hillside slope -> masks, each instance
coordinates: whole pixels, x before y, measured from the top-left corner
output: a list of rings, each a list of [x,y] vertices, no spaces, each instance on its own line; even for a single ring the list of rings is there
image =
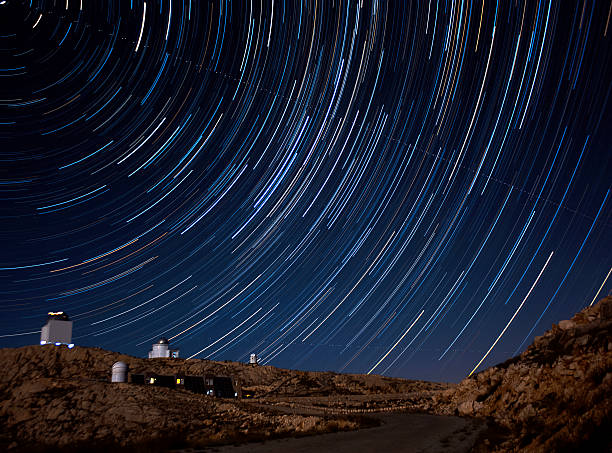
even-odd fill
[[[581,311],[570,320],[561,321],[542,336],[536,337],[532,345],[519,356],[465,379],[455,388],[435,396],[429,410],[441,414],[455,414],[490,418],[511,432],[508,441],[496,448],[501,451],[612,451],[612,325],[612,297],[608,297]],[[486,446],[485,451],[493,450],[493,446]]]
[[[374,376],[344,375],[328,372],[305,372],[280,369],[269,366],[254,366],[233,362],[214,362],[206,360],[164,359],[143,359],[94,348],[76,347],[72,349],[47,345],[0,350],[0,361],[3,365],[0,384],[0,447],[27,451],[53,448],[89,451],[94,444],[102,450],[124,447],[130,450],[140,448],[145,451],[179,445],[199,446],[253,439],[298,435],[359,427],[365,420],[321,416],[283,415],[255,405],[249,405],[237,400],[224,400],[179,390],[129,384],[111,384],[111,364],[122,359],[134,373],[143,373],[203,375],[208,374],[231,376],[257,396],[295,396],[362,395],[445,389],[447,385]]]
[[[325,432],[362,427],[365,419],[334,417],[330,414],[403,410],[486,418],[505,431],[502,436],[485,438],[480,445],[482,451],[612,451],[612,310],[612,297],[608,297],[566,321],[562,321],[540,337],[522,354],[464,380],[457,386],[368,375],[345,375],[328,372],[305,372],[231,362],[175,359],[143,359],[95,348],[36,346],[0,350],[3,371],[0,375],[0,448],[18,451],[53,450],[93,451],[92,445],[103,451],[125,449],[147,451],[184,445],[195,446]],[[134,373],[154,372],[159,374],[218,375],[231,376],[257,397],[250,404],[237,400],[224,400],[166,388],[110,383],[111,365],[118,360],[126,362]],[[309,406],[298,415],[294,407]],[[285,407],[284,413],[269,408]]]
[[[404,393],[415,391],[444,389],[450,387],[445,384],[386,377],[377,375],[342,374],[330,372],[313,372],[283,369],[270,366],[254,366],[238,362],[220,362],[196,359],[144,359],[96,348],[78,347],[71,348],[47,346],[29,346],[13,349],[0,349],[0,360],[5,366],[4,372],[0,377],[0,391],[5,386],[15,387],[26,380],[48,378],[108,381],[110,377],[112,364],[120,360],[128,364],[131,373],[140,373],[151,372],[170,375],[178,374],[199,375],[210,374],[231,377],[238,380],[243,388],[254,389],[257,396],[268,395],[272,396],[357,395],[364,395],[386,393]]]

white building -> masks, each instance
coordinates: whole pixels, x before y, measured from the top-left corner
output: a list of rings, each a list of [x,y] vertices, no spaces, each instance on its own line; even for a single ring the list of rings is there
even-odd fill
[[[119,361],[113,364],[112,369],[112,373],[111,382],[116,383],[126,383],[128,380],[128,375],[129,367],[125,362]]]
[[[168,340],[163,337],[152,345],[152,349],[149,353],[149,358],[179,358],[179,349],[170,349]]]
[[[42,327],[40,343],[41,345],[50,344],[60,345],[65,343],[70,349],[75,345],[71,343],[72,332],[72,321],[70,321],[68,315],[63,312],[49,312],[47,323]]]
[[[254,353],[253,352],[250,356],[249,364],[250,363],[252,365],[257,365],[259,360],[256,354]]]

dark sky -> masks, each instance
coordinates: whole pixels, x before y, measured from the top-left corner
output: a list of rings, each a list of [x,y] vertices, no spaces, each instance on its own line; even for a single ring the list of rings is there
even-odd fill
[[[174,0],[155,1],[5,0],[0,4],[0,347],[36,344],[48,311],[66,311],[74,321],[74,343],[144,356],[157,337],[168,336],[184,357],[243,360],[253,351],[267,364],[293,368],[381,374],[453,382],[478,369],[498,363],[525,349],[536,336],[612,290],[612,177],[612,34],[610,1],[453,2],[438,0],[383,2]]]

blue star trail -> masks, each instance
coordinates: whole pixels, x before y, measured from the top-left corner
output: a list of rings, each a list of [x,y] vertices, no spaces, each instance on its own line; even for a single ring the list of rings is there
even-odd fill
[[[244,361],[254,351],[264,364],[293,368],[381,374],[451,382],[520,353],[537,335],[612,291],[612,128],[612,2],[381,1],[164,1],[8,0],[0,5],[0,347],[34,344],[49,311],[66,311],[74,321],[74,342],[142,356],[162,334],[186,357]]]

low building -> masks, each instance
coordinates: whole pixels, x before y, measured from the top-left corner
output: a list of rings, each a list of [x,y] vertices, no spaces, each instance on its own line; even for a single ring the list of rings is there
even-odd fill
[[[171,375],[160,375],[153,373],[146,373],[145,376],[145,384],[150,385],[171,388],[175,388],[175,376]]]
[[[213,376],[213,396],[221,398],[238,398],[237,386],[235,389],[235,384],[230,377],[220,376]]]
[[[72,327],[73,323],[69,318],[67,314],[63,312],[49,312],[48,314],[47,323],[42,327],[40,343],[42,345],[51,344],[60,345],[64,344],[71,348],[75,345],[72,342]]]
[[[134,374],[130,373],[130,382],[133,384],[140,385],[144,385],[145,383],[145,375],[143,374]]]
[[[179,349],[170,349],[169,342],[166,338],[162,337],[157,342],[152,345],[152,349],[147,356],[150,358],[179,358]]]
[[[205,383],[205,378],[202,376],[198,376],[182,375],[175,375],[176,388],[181,388],[190,391],[194,393],[203,394],[207,394],[207,387]]]
[[[221,398],[242,398],[242,393],[238,381],[226,376],[216,376],[212,375],[198,376],[178,374],[174,375],[161,375],[151,372],[141,374],[131,374],[130,379],[131,383],[135,384],[169,388],[174,389],[183,389],[195,393]]]

